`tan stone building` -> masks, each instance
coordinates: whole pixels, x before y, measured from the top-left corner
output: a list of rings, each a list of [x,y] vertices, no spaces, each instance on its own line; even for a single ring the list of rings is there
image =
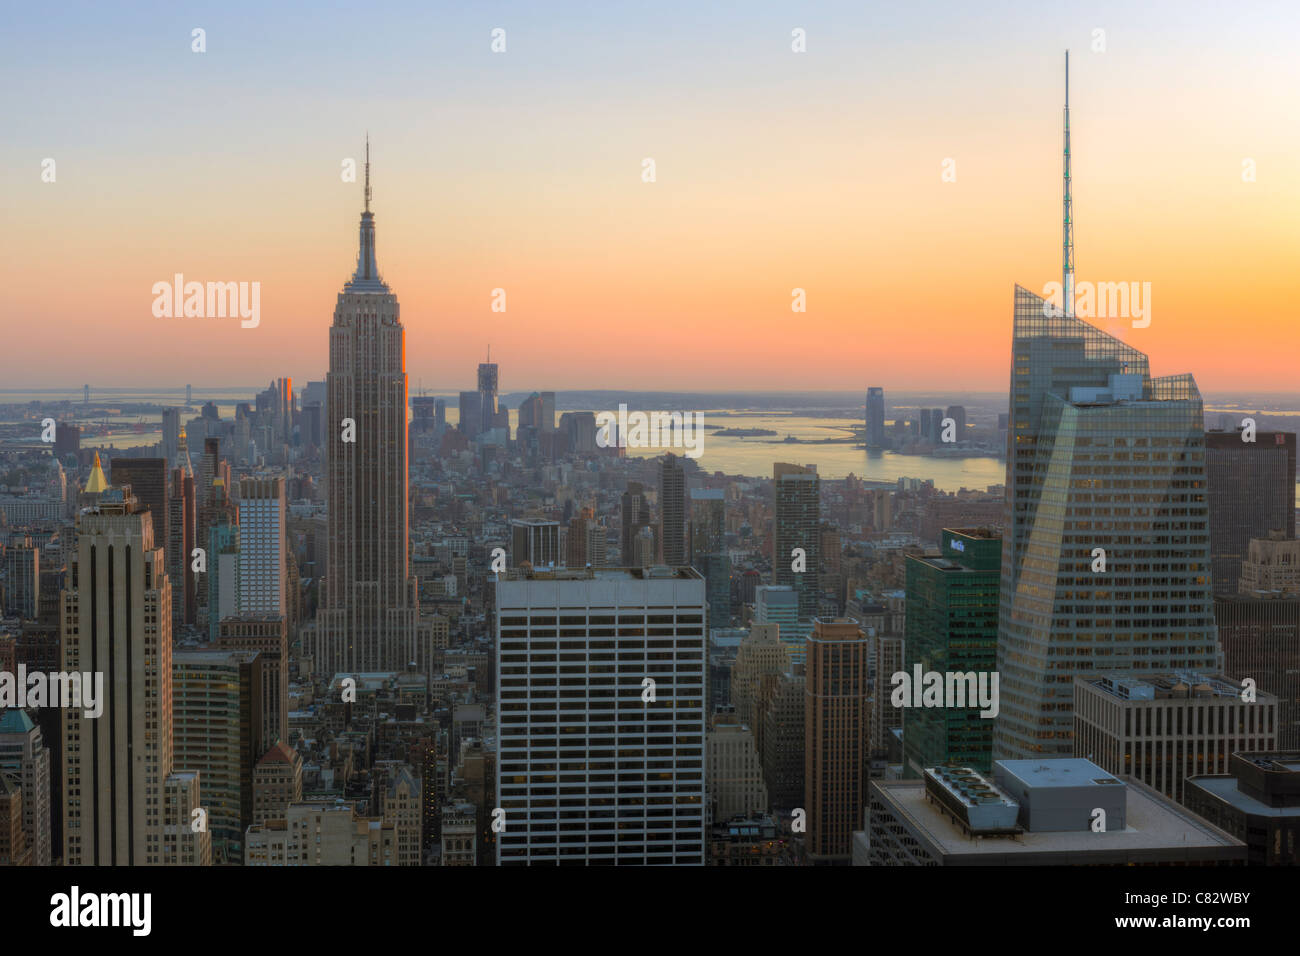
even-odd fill
[[[0,772],[0,866],[25,866],[32,865],[32,853],[26,842],[23,817],[23,793],[21,784],[16,775]]]
[[[383,817],[384,827],[393,829],[394,839],[394,864],[400,866],[421,866],[421,793],[419,781],[405,768],[401,768],[395,775],[387,790],[384,804]]]
[[[751,728],[755,738],[755,746],[758,753],[763,753],[764,704],[781,675],[790,669],[790,645],[781,642],[779,624],[752,624],[749,635],[740,643],[732,669],[731,682],[731,699],[737,721]]]
[[[266,753],[257,764],[253,777],[253,824],[260,826],[266,824],[270,819],[283,818],[289,805],[302,800],[302,783],[303,773],[301,756],[281,741]]]
[[[411,573],[409,550],[407,386],[404,331],[397,297],[378,274],[374,216],[369,207],[369,165],[367,161],[365,209],[361,216],[356,270],[337,297],[329,338],[330,364],[326,379],[324,481],[327,499],[328,555],[316,624],[304,637],[320,674],[401,670],[414,661],[421,673],[430,673],[433,635],[428,625],[420,621],[418,583]]]
[[[869,749],[868,639],[853,619],[818,619],[808,640],[805,709],[805,807],[807,814],[806,848],[809,859],[816,863],[848,863],[851,858],[853,831],[862,827],[862,812],[865,805]]]
[[[173,780],[172,586],[165,569],[164,550],[155,539],[152,513],[138,510],[135,497],[109,486],[77,518],[77,545],[62,598],[61,670],[103,675],[104,711],[98,718],[86,718],[83,707],[61,709],[64,859],[65,865],[175,865],[211,863],[208,832],[191,828],[194,812],[202,808],[198,775],[177,774]]]
[[[1265,591],[1300,592],[1300,540],[1288,539],[1282,531],[1275,531],[1266,539],[1252,538],[1250,542],[1245,560],[1241,563],[1241,576],[1238,589],[1242,592]]]
[[[256,651],[260,653],[263,671],[263,697],[260,708],[261,720],[259,748],[259,756],[266,753],[277,741],[288,739],[288,673],[289,669],[288,628],[285,617],[281,614],[264,613],[234,616],[219,621],[216,647],[225,650]]]
[[[743,724],[732,714],[717,714],[711,719],[712,726],[706,737],[706,788],[710,811],[709,823],[725,821],[737,816],[764,813],[768,807],[768,796],[753,735],[748,726]]]
[[[441,851],[440,862],[442,866],[476,866],[476,855],[477,807],[469,800],[453,800],[442,808],[441,835]]]
[[[773,810],[785,814],[804,803],[805,781],[805,676],[788,672],[781,675],[771,690],[762,709],[763,724],[761,762],[770,805]]]
[[[381,819],[357,816],[354,804],[345,801],[321,802],[292,803],[284,818],[250,827],[245,839],[245,864],[251,866],[397,866],[397,834],[395,828]]]
[[[875,683],[872,700],[870,737],[872,754],[884,756],[888,751],[891,731],[902,727],[902,709],[894,706],[891,701],[892,687],[891,676],[903,669],[903,641],[902,637],[876,636],[872,652],[875,660]]]

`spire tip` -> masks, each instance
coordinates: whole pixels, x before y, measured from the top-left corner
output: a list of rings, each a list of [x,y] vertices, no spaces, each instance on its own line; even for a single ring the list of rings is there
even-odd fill
[[[365,212],[369,212],[371,199],[370,172],[369,145],[368,130],[366,134],[365,157],[365,192],[364,194]]]

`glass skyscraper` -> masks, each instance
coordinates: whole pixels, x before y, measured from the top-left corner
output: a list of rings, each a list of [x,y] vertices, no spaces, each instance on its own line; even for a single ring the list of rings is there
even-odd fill
[[[1268,538],[1271,531],[1282,531],[1288,539],[1295,537],[1296,472],[1296,434],[1271,431],[1256,432],[1253,441],[1243,441],[1242,430],[1207,432],[1206,459],[1212,534],[1211,538],[1214,586],[1219,594],[1237,592],[1243,561],[1249,551],[1251,538]]]
[[[1202,400],[1191,375],[1151,378],[1146,355],[1077,319],[1052,310],[1043,299],[1017,285],[1015,296],[1007,486],[1008,512],[1003,542],[998,651],[1001,699],[993,755],[999,759],[1072,754],[1073,678],[1105,670],[1148,674],[1183,669],[1219,671],[1220,659],[1213,610]]]
[[[987,529],[943,529],[940,556],[909,554],[906,560],[906,608],[903,670],[911,676],[919,663],[922,672],[989,674],[996,669],[1001,542],[997,532]],[[984,772],[992,772],[993,717],[982,717],[979,704],[972,693],[963,707],[909,708],[903,711],[904,776],[919,778],[925,769],[953,761]],[[878,693],[889,694],[890,675],[877,674]]]
[[[810,621],[817,616],[820,598],[821,538],[820,481],[814,467],[774,462],[773,584],[792,587],[798,597],[799,618]],[[794,571],[795,549],[803,550],[803,571]]]
[[[868,387],[866,402],[866,446],[870,449],[882,449],[885,442],[884,415],[884,395],[882,387]]]

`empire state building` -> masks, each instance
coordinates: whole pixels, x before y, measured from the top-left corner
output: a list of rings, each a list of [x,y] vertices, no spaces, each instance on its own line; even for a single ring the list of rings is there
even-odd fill
[[[357,266],[338,296],[330,333],[330,364],[327,376],[325,468],[328,515],[328,561],[315,637],[317,673],[399,670],[412,663],[427,670],[431,639],[419,625],[417,581],[409,575],[407,396],[404,331],[396,297],[379,275],[376,258],[374,214],[370,211],[370,181],[367,143],[364,210],[361,215]]]

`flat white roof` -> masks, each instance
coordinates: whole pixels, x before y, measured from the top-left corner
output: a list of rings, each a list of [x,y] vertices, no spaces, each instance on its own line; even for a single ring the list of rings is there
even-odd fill
[[[1120,780],[1091,761],[1083,758],[1051,758],[1041,759],[1002,760],[997,762],[1005,771],[1031,788],[1099,786],[1110,786],[1123,785]]]
[[[942,853],[955,856],[988,854],[1025,855],[1102,850],[1115,851],[1171,848],[1190,849],[1243,846],[1241,842],[1140,786],[1127,786],[1126,828],[1121,831],[1094,832],[1090,830],[1025,832],[1014,838],[971,839],[934,804],[927,800],[922,782],[917,780],[895,781],[873,780],[873,784],[890,797],[895,813],[901,814]]]

